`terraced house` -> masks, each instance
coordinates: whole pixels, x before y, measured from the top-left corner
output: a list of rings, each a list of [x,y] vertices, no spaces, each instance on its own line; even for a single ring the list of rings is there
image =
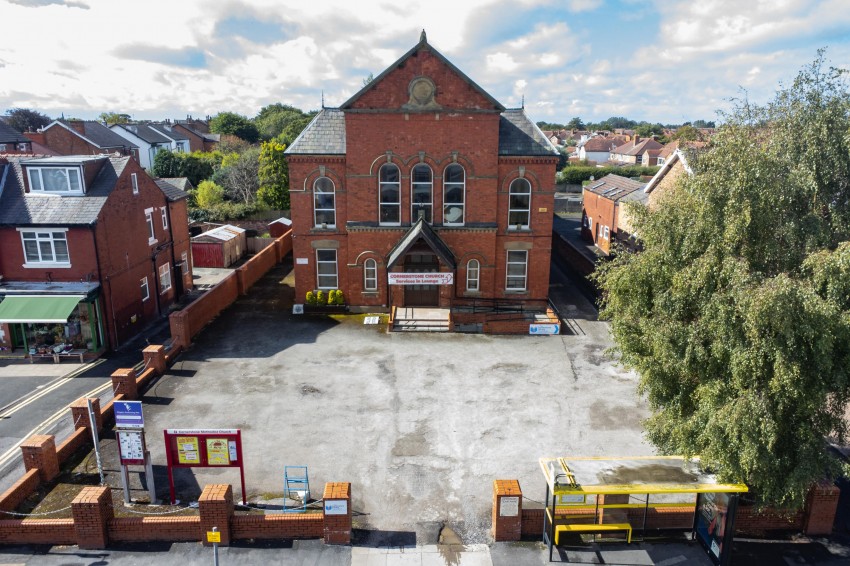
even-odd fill
[[[472,324],[480,324],[491,314],[510,304],[528,311],[545,311],[548,293],[555,169],[559,153],[521,108],[506,109],[429,44],[424,31],[418,44],[338,108],[324,108],[286,151],[289,163],[297,298],[302,300],[309,291],[341,289],[350,305],[363,308],[430,307],[445,309]],[[469,318],[472,305],[481,316]]]

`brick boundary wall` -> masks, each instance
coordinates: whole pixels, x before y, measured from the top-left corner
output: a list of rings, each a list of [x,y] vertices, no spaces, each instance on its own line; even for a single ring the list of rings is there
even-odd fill
[[[231,520],[231,535],[233,539],[315,539],[324,537],[324,519],[322,513],[307,513],[305,514],[270,515],[244,515],[234,516]]]
[[[109,540],[115,542],[195,542],[202,539],[201,520],[199,516],[187,516],[183,517],[127,517],[113,518],[107,522]]]
[[[10,520],[0,520],[0,544],[10,545],[29,544],[70,545],[76,544],[77,538],[74,521],[73,519],[14,519]]]
[[[833,529],[840,491],[832,482],[824,481],[813,486],[808,494],[805,507],[797,511],[783,511],[769,508],[763,509],[742,505],[738,506],[735,523],[735,535],[752,536],[763,536],[779,532],[802,532],[808,535],[829,535]],[[649,509],[646,516],[647,530],[675,530],[692,528],[695,509],[689,506]],[[520,534],[522,538],[542,537],[545,510],[541,508],[520,508]],[[507,533],[511,536],[515,536],[509,522],[515,518],[500,517],[496,511],[497,498],[504,496],[505,483],[516,480],[500,480],[494,483],[494,499],[492,532],[495,540],[519,540],[512,538],[501,538]],[[619,511],[637,530],[643,523],[644,510],[636,508],[624,510],[613,509],[608,511]],[[571,516],[579,522],[593,522],[594,510],[558,511],[557,517]],[[521,497],[518,481],[515,486]]]

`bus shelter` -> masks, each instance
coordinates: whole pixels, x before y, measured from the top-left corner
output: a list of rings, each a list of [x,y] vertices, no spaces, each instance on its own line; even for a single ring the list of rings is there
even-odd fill
[[[633,535],[642,540],[647,532],[665,530],[689,530],[700,542],[713,562],[719,566],[730,564],[734,523],[739,494],[748,491],[747,485],[719,483],[715,476],[702,470],[698,459],[689,459],[679,456],[653,456],[623,458],[581,457],[541,458],[539,462],[546,481],[546,510],[544,514],[543,542],[548,545],[550,563],[554,546],[559,544],[561,537],[571,533],[591,533],[594,537],[620,531],[630,544]]]

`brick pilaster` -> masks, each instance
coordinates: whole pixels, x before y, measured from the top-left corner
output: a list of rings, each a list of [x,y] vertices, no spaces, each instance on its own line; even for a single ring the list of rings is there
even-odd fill
[[[74,422],[75,429],[84,428],[90,428],[90,420],[88,412],[87,398],[80,398],[71,404],[72,417]],[[102,429],[102,423],[103,419],[100,408],[100,398],[91,398],[92,402],[92,407],[96,423],[98,430]]]
[[[79,548],[84,549],[101,549],[106,548],[108,541],[108,522],[114,518],[114,512],[111,492],[108,486],[99,486],[95,487],[85,487],[71,503],[75,531]]]
[[[823,481],[812,487],[807,496],[805,526],[804,531],[806,535],[830,535],[833,530],[839,499],[840,492],[839,488],[829,481]]]
[[[136,371],[132,368],[122,368],[116,370],[111,376],[113,392],[114,396],[123,395],[125,400],[139,400]]]
[[[522,522],[522,492],[518,480],[494,480],[492,516],[492,534],[496,542],[507,541],[517,541],[521,540]]]
[[[351,484],[347,482],[326,483],[324,490],[323,499],[325,504],[324,521],[324,544],[348,545],[351,541],[352,518],[351,499]],[[345,501],[346,514],[328,514],[328,507],[341,506],[340,501]]]
[[[59,463],[56,450],[54,436],[50,435],[35,435],[26,439],[20,446],[26,471],[34,470],[38,470],[41,482],[49,482],[56,478],[59,474]]]
[[[202,535],[204,545],[211,546],[212,543],[207,543],[206,533],[216,527],[221,534],[220,546],[229,546],[231,539],[230,520],[234,512],[233,493],[231,484],[210,484],[205,487],[198,501]]]
[[[149,345],[143,349],[143,356],[146,368],[153,368],[158,375],[164,375],[167,369],[167,365],[165,357],[165,347],[161,345]]]

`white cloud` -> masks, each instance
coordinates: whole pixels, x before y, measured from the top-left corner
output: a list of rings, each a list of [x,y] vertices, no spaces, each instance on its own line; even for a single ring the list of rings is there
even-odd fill
[[[280,101],[306,109],[318,108],[323,90],[327,106],[340,104],[360,88],[368,73],[378,74],[415,44],[425,27],[429,42],[505,106],[519,106],[524,94],[527,107],[554,121],[578,115],[590,121],[618,114],[661,122],[711,117],[742,84],[755,96],[766,100],[781,79],[789,81],[822,44],[832,44],[828,55],[833,62],[850,61],[850,13],[844,0],[701,0],[659,0],[619,3],[591,0],[472,0],[461,2],[442,0],[404,7],[381,0],[328,0],[308,4],[275,0],[229,0],[220,4],[193,0],[150,0],[129,16],[125,4],[111,0],[0,0],[2,18],[16,24],[4,26],[0,49],[0,112],[12,106],[33,107],[48,113],[92,117],[103,111],[126,111],[141,119],[212,114],[226,109],[253,116],[261,106]],[[619,41],[624,11],[642,14],[640,40]]]

